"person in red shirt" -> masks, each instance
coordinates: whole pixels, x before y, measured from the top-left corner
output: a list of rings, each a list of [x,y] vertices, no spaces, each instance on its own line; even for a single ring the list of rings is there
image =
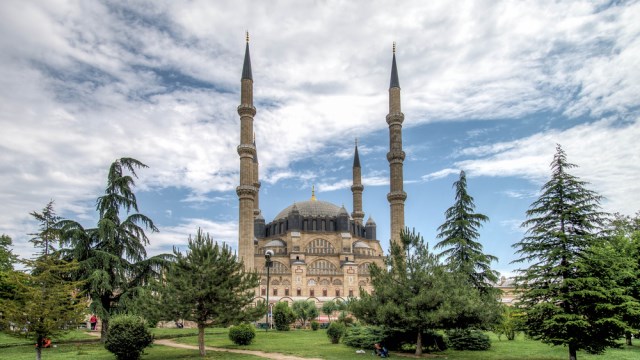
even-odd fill
[[[94,331],[96,330],[97,318],[95,314],[93,314],[90,319],[90,322],[91,330]]]

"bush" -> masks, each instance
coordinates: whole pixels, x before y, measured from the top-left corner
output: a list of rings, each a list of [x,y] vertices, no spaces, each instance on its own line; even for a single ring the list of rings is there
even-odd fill
[[[335,344],[339,343],[341,337],[345,334],[346,328],[344,324],[339,322],[332,322],[328,328],[327,331],[327,335],[331,341],[331,343]]]
[[[228,336],[231,341],[238,345],[249,345],[253,340],[256,334],[255,329],[251,324],[241,324],[236,326],[232,326],[229,330]]]
[[[489,349],[491,344],[488,336],[481,331],[473,330],[452,330],[447,332],[448,340],[450,347],[456,350],[485,350]]]
[[[118,360],[138,360],[144,349],[153,343],[153,336],[147,327],[146,322],[141,317],[132,315],[120,315],[110,318],[105,348],[116,356]]]
[[[375,343],[380,342],[387,343],[383,341],[384,337],[384,332],[382,328],[374,326],[360,326],[356,325],[348,328],[343,338],[343,344],[354,348],[363,349],[372,349]]]
[[[398,350],[415,351],[417,334],[413,332],[402,329],[397,329],[389,328],[384,330],[383,342],[386,348],[392,350]],[[422,338],[423,350],[430,351],[443,351],[447,349],[447,344],[443,335],[440,333],[433,330],[425,330],[422,334]]]
[[[282,301],[277,303],[273,311],[273,319],[275,324],[276,330],[281,331],[289,331],[291,323],[295,322],[295,316],[292,310],[286,301]]]
[[[315,320],[311,322],[311,328],[313,331],[317,331],[319,327],[319,323]]]

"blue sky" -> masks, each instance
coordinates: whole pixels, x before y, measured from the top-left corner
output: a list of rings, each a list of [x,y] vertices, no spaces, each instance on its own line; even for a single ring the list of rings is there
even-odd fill
[[[150,166],[139,174],[137,190],[141,211],[151,217],[162,231],[151,235],[150,254],[170,251],[173,246],[183,246],[199,226],[234,247],[237,243],[237,205],[239,122],[237,113],[245,31],[250,30],[256,113],[255,130],[261,168],[261,208],[267,221],[292,202],[309,199],[314,184],[318,198],[352,209],[350,186],[354,139],[358,137],[364,182],[363,208],[378,224],[378,236],[386,249],[389,236],[387,131],[388,94],[392,42],[396,40],[404,122],[406,222],[433,244],[437,229],[455,198],[451,187],[461,169],[467,171],[469,192],[475,199],[477,210],[492,219],[480,231],[485,251],[501,259],[493,267],[507,275],[514,270],[512,243],[522,238],[526,210],[547,177],[556,142],[562,144],[571,162],[580,165],[574,172],[605,197],[604,210],[632,214],[640,209],[640,118],[640,26],[640,2],[557,1],[405,1],[401,2],[287,1],[265,2],[233,1],[135,1],[6,1],[0,3],[0,232],[13,237],[15,253],[30,257],[29,234],[38,229],[28,212],[40,210],[52,199],[59,215],[95,226],[95,200],[104,190],[107,168],[116,157],[134,157]]]

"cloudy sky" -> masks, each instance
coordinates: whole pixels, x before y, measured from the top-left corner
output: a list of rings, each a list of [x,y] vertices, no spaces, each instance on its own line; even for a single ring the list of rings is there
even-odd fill
[[[141,211],[156,221],[161,233],[151,234],[150,254],[169,251],[174,245],[182,247],[199,226],[221,241],[237,246],[238,183],[239,89],[246,30],[250,31],[256,114],[255,127],[261,174],[261,208],[268,221],[290,203],[309,199],[314,184],[318,198],[351,208],[351,169],[354,141],[358,137],[364,180],[364,211],[378,223],[378,236],[386,249],[389,238],[387,113],[392,42],[397,42],[397,55],[404,114],[406,221],[432,243],[446,211],[453,201],[452,185],[461,169],[467,172],[469,189],[479,211],[492,219],[481,231],[485,251],[501,258],[493,267],[506,274],[514,269],[512,243],[522,238],[524,213],[549,175],[549,165],[558,142],[578,168],[573,172],[606,198],[602,204],[607,211],[632,214],[640,209],[640,68],[640,2],[632,1],[356,1],[53,1],[4,0],[0,5],[0,232],[12,236],[16,253],[28,257],[33,251],[28,240],[37,227],[28,212],[39,211],[52,199],[58,214],[94,227],[96,219],[95,200],[105,189],[107,168],[115,158],[134,157],[150,166],[140,172],[136,187]]]

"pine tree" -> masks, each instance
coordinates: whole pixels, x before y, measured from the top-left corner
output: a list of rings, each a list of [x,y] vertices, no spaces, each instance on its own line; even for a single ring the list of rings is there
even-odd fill
[[[375,291],[372,295],[361,290],[360,299],[351,303],[350,308],[357,318],[367,323],[381,326],[392,331],[401,330],[415,336],[416,355],[421,355],[423,347],[422,336],[428,330],[458,328],[464,328],[492,322],[497,315],[492,308],[485,306],[477,289],[469,285],[467,280],[460,273],[452,272],[438,261],[438,256],[430,252],[428,246],[420,235],[406,229],[401,235],[401,244],[392,243],[389,255],[385,261],[384,268],[374,265],[370,267],[371,280]]]
[[[243,263],[234,255],[229,247],[224,244],[220,246],[211,239],[210,235],[204,233],[199,228],[196,237],[188,239],[188,251],[184,254],[174,248],[175,262],[169,268],[166,279],[167,289],[164,295],[167,304],[180,312],[184,319],[197,322],[198,328],[198,340],[200,355],[205,357],[204,330],[207,326],[223,326],[244,321],[254,321],[266,312],[266,305],[253,306],[254,290],[259,284],[259,279],[256,272],[245,272]]]
[[[473,198],[467,192],[467,184],[465,172],[461,170],[459,180],[452,184],[456,191],[455,202],[445,213],[446,221],[438,228],[440,232],[437,236],[441,241],[435,245],[434,249],[446,249],[440,254],[454,271],[459,271],[466,275],[471,283],[478,288],[489,289],[498,279],[498,273],[491,269],[491,262],[498,261],[497,257],[483,253],[483,246],[477,240],[480,235],[478,231],[483,222],[487,222],[489,218],[485,215],[478,213],[474,213],[475,206]]]
[[[588,258],[590,247],[597,243],[599,233],[606,217],[599,205],[601,198],[598,194],[586,188],[588,184],[567,172],[577,166],[569,163],[563,149],[558,145],[551,166],[551,179],[543,185],[540,197],[533,203],[527,212],[528,219],[521,225],[527,229],[524,239],[513,245],[522,257],[514,262],[527,264],[528,268],[518,270],[520,275],[516,278],[518,289],[521,293],[520,302],[527,315],[526,320],[527,334],[548,344],[568,346],[570,360],[575,360],[577,351],[583,349],[591,353],[601,353],[608,347],[615,346],[625,326],[608,311],[601,311],[613,301],[613,290],[605,282],[598,279],[598,269],[586,265],[584,259]]]

